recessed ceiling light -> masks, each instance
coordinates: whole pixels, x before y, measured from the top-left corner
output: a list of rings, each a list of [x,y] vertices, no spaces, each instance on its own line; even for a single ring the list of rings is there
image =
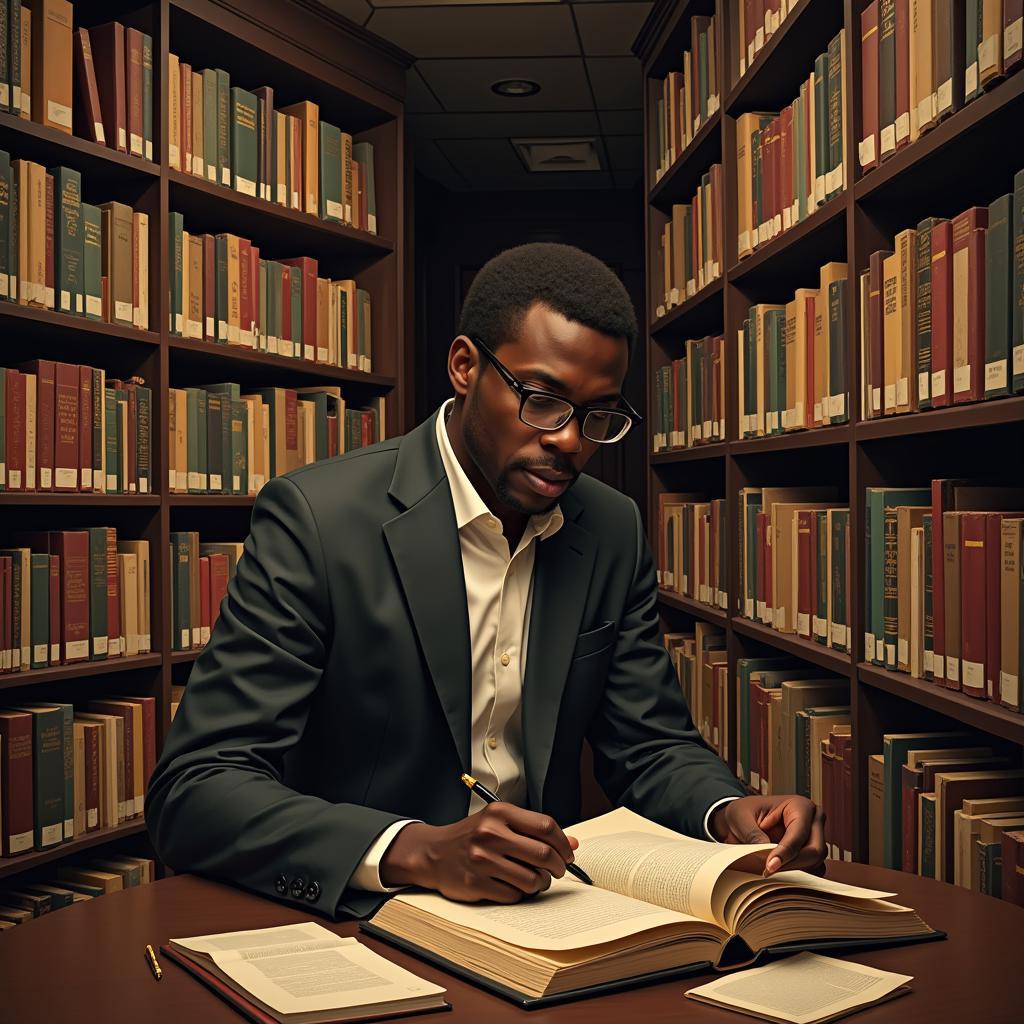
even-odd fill
[[[534,95],[540,91],[540,85],[534,81],[522,79],[509,79],[496,82],[490,88],[498,95],[509,97],[518,97]]]

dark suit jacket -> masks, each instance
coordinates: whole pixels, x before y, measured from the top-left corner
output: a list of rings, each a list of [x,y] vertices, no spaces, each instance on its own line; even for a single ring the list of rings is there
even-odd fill
[[[145,815],[158,855],[173,868],[209,874],[322,913],[366,915],[378,907],[383,897],[347,887],[349,879],[375,837],[402,816],[442,825],[466,816],[470,794],[458,776],[470,768],[471,674],[466,592],[452,500],[431,416],[408,434],[276,477],[256,497],[249,536],[208,645],[197,660],[147,793]],[[703,817],[712,802],[745,790],[695,730],[660,635],[654,567],[635,501],[583,474],[559,501],[566,521],[556,535],[538,544],[522,711],[525,771],[530,805],[567,825],[579,819],[581,747],[585,737],[593,747],[596,776],[612,802],[701,838]]]

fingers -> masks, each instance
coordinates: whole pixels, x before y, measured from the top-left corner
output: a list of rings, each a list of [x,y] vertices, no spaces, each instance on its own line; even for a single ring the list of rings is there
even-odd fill
[[[554,819],[549,816],[507,804],[491,804],[488,809],[502,809],[501,813],[509,828],[518,835],[529,837],[550,847],[565,864],[574,861],[573,847]]]
[[[783,868],[792,869],[814,868],[823,861],[825,848],[824,837],[824,815],[814,804],[806,800],[792,801],[774,808],[772,812],[778,812],[786,825],[786,831],[776,847],[769,856],[765,869],[765,876],[770,875]]]

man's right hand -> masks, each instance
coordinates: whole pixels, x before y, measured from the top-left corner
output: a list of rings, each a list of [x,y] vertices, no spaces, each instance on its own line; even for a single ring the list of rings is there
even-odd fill
[[[453,824],[438,827],[415,821],[403,827],[386,851],[379,868],[381,882],[387,886],[413,885],[438,891],[450,899],[469,902],[485,900],[508,904],[549,888],[552,877],[563,877],[579,841],[565,835],[551,817],[499,801]]]

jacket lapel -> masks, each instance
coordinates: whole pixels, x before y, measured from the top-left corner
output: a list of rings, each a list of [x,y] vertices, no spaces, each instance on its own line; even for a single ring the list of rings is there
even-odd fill
[[[384,525],[383,529],[440,702],[446,716],[463,770],[470,771],[471,689],[471,665],[467,601],[459,540],[450,490],[435,436],[435,416],[431,416],[402,439],[389,494],[406,509]]]
[[[560,530],[549,539],[538,544],[534,570],[534,588],[525,676],[522,713],[525,769],[531,808],[540,809],[562,697],[581,622],[596,552],[594,536],[575,522],[583,508],[570,490],[562,499],[561,506],[565,520]]]

